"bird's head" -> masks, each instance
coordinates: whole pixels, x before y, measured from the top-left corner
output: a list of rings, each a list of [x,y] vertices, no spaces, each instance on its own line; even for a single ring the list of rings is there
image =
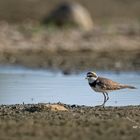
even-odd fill
[[[87,79],[89,83],[93,83],[98,77],[96,73],[94,72],[88,72],[86,76],[86,80]]]

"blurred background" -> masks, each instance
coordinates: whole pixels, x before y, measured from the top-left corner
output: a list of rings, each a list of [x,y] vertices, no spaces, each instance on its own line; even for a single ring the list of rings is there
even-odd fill
[[[124,70],[140,70],[140,30],[140,0],[85,0],[72,0],[74,1],[66,0],[51,0],[53,1],[45,0],[0,0],[0,64],[21,65],[34,68],[60,69],[65,73],[84,71],[88,69],[101,70],[113,70],[117,71]]]
[[[76,2],[84,7],[88,10],[91,15],[92,19],[97,23],[101,23],[104,24],[105,20],[107,23],[113,20],[119,20],[119,19],[127,21],[128,20],[132,21],[135,20],[139,21],[140,13],[140,4],[139,0],[91,0],[65,0],[50,0],[52,1],[46,0],[23,0],[25,1],[17,0],[4,0],[6,1],[1,0],[0,3],[0,11],[1,11],[0,15],[0,19],[11,23],[19,23],[24,22],[27,20],[34,20],[32,21],[37,22],[39,21],[50,13],[50,11],[56,7],[60,4],[66,2]]]
[[[0,0],[0,71],[1,95],[0,104],[28,103],[49,102],[61,102],[75,104],[96,105],[103,100],[100,96],[95,94],[94,101],[92,92],[89,88],[86,81],[83,80],[87,71],[91,70],[95,71],[101,75],[122,83],[132,84],[139,88],[140,74],[140,0],[72,0],[50,0]],[[135,90],[132,97],[131,92],[123,91],[116,95],[123,100],[117,100],[114,93],[112,96],[113,100],[109,101],[109,105],[120,105],[139,104],[139,96],[137,90]],[[127,99],[124,93],[127,92]]]

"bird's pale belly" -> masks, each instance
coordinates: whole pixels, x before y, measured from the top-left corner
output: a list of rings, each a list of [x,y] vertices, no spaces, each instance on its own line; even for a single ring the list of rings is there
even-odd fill
[[[108,92],[112,90],[104,90],[102,89],[98,86],[94,87],[90,87],[96,92]]]
[[[96,92],[106,92],[102,90],[98,87],[90,87]]]

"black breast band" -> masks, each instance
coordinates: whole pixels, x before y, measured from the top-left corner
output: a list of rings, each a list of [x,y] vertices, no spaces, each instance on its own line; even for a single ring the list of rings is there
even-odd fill
[[[95,82],[89,83],[90,86],[95,87],[96,87],[97,81],[98,80],[93,81]]]

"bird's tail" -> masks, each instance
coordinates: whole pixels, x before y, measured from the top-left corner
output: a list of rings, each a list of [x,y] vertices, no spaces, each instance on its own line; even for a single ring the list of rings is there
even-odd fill
[[[128,85],[121,85],[121,88],[125,88],[134,89],[138,89],[136,87]]]

